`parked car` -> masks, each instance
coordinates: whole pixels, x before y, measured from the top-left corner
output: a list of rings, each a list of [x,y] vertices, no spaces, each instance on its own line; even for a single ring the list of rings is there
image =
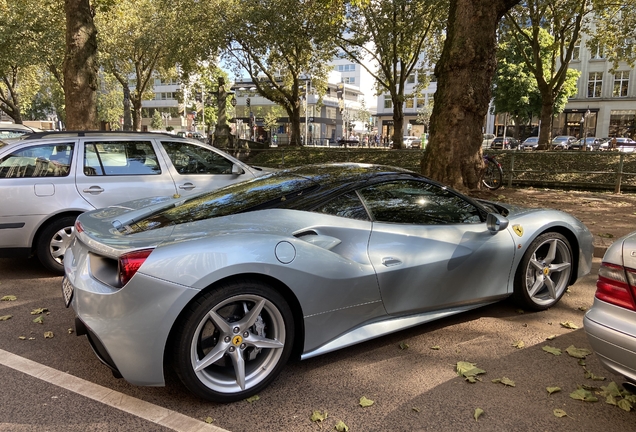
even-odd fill
[[[512,137],[496,137],[491,143],[490,148],[499,150],[504,149],[517,149],[520,143],[518,140]]]
[[[581,150],[585,146],[588,151],[599,150],[601,143],[601,139],[594,137],[588,137],[578,140],[570,145],[569,149],[574,150]]]
[[[630,384],[633,392],[636,388],[636,231],[615,241],[608,249],[603,258],[599,273],[593,306],[589,309],[584,318],[584,327],[589,341],[597,357],[603,366],[612,372],[625,377]]]
[[[623,152],[630,153],[634,152],[636,148],[636,141],[630,138],[622,137],[616,137],[616,150]],[[609,138],[604,142],[600,146],[600,150],[606,151],[611,149],[612,143],[613,138]]]
[[[23,135],[28,134],[34,133],[40,131],[39,129],[33,128],[20,124],[10,123],[4,122],[0,122],[0,139],[6,139],[19,137]]]
[[[66,276],[62,283],[65,302],[75,310],[77,334],[87,334],[96,354],[119,375],[138,385],[164,385],[164,364],[172,366],[187,388],[201,397],[220,402],[237,401],[258,393],[278,375],[292,352],[306,359],[412,326],[482,306],[512,296],[525,310],[543,310],[554,306],[572,283],[590,271],[593,251],[592,235],[578,219],[564,212],[477,201],[411,171],[368,164],[331,164],[291,168],[186,199],[163,197],[134,201],[80,215],[65,263]]]
[[[148,133],[110,133],[104,132],[58,133],[29,133],[20,139],[0,140],[0,256],[28,256],[36,254],[44,266],[53,272],[62,273],[64,255],[69,243],[75,219],[82,212],[112,205],[135,198],[142,198],[159,194],[171,196],[187,197],[193,194],[262,175],[266,171],[249,166],[217,149],[199,142],[166,134]]]
[[[414,136],[404,136],[403,139],[403,143],[406,149],[407,148],[412,148],[417,149],[421,148],[421,139],[418,138]]]
[[[551,150],[565,150],[569,149],[571,145],[577,141],[577,138],[573,136],[557,136],[552,139],[551,145]]]
[[[483,134],[482,145],[482,147],[486,148],[490,148],[491,144],[495,137],[495,135],[493,134]]]
[[[535,150],[538,148],[539,138],[535,136],[533,136],[525,139],[522,143],[520,147],[523,150]]]

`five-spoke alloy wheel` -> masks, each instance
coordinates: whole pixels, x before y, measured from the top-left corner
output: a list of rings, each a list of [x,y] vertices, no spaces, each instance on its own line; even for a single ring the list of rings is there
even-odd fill
[[[558,233],[551,232],[540,235],[532,242],[522,260],[515,276],[514,298],[522,306],[532,310],[544,310],[556,304],[563,295],[569,285],[573,268],[573,256],[570,244],[566,238]]]
[[[185,316],[177,329],[173,359],[176,372],[189,390],[206,399],[218,402],[230,402],[245,398],[257,393],[276,377],[288,359],[293,345],[294,331],[292,312],[282,296],[272,288],[258,281],[244,280],[213,288],[189,307]]]

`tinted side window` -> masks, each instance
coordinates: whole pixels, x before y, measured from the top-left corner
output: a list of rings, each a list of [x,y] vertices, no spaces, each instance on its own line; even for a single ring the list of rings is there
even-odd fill
[[[366,209],[355,192],[350,192],[331,200],[327,203],[314,210],[317,212],[353,219],[369,221],[369,217]]]
[[[433,184],[405,180],[378,184],[362,189],[360,193],[372,214],[373,219],[380,222],[435,225],[446,224],[478,223],[482,222],[480,210],[469,202],[449,191]]]
[[[151,175],[160,174],[161,170],[151,142],[147,141],[101,141],[97,142],[89,142],[85,144],[84,161],[84,174],[88,176],[133,175]]]
[[[0,160],[0,178],[50,177],[63,177],[69,175],[74,145],[71,142],[66,144],[49,144],[37,145],[18,150],[5,157]]]
[[[179,174],[231,174],[233,163],[221,155],[207,148],[190,143],[176,142],[161,142],[176,169]]]

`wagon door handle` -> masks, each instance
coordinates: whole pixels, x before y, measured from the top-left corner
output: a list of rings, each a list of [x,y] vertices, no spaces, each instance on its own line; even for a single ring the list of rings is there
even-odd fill
[[[398,259],[391,257],[386,257],[382,259],[382,264],[387,267],[394,266],[402,264],[402,261]]]
[[[190,190],[194,189],[196,186],[193,184],[189,182],[179,186],[179,189]]]
[[[98,194],[104,192],[104,189],[98,186],[91,186],[91,187],[84,189],[83,190],[84,193],[94,194]]]

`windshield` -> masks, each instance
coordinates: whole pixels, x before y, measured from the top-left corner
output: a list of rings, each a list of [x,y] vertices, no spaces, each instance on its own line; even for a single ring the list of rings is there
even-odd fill
[[[256,179],[231,185],[211,192],[186,201],[181,205],[163,210],[137,222],[135,226],[131,226],[130,233],[159,229],[166,226],[175,225],[235,214],[268,206],[272,206],[299,196],[307,189],[316,186],[314,182],[306,178],[287,173],[283,174],[274,173]]]

